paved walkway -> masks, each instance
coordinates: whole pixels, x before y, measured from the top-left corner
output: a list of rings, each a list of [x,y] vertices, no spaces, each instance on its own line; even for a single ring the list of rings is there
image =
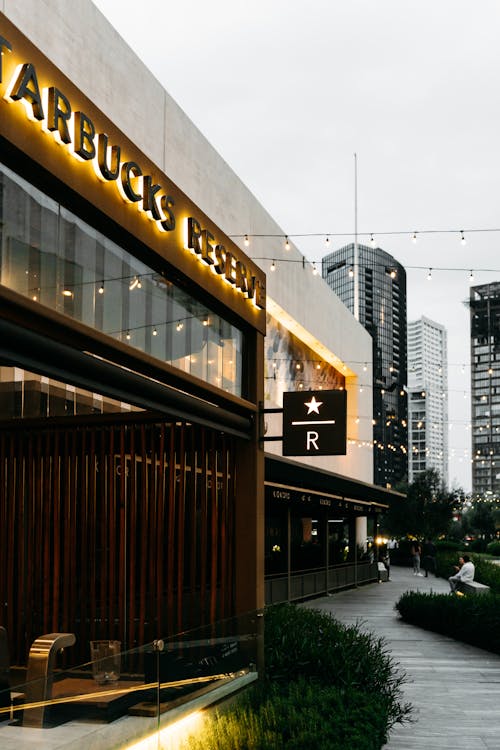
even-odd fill
[[[500,657],[480,649],[405,623],[399,617],[393,606],[401,594],[408,590],[432,591],[442,593],[449,591],[448,582],[433,577],[415,577],[410,569],[391,567],[391,582],[372,584],[308,602],[304,605],[329,612],[337,619],[347,624],[360,623],[365,629],[383,637],[386,641],[393,657],[407,673],[407,682],[404,687],[404,699],[414,705],[415,723],[395,726],[384,750],[433,750],[443,748],[458,750],[500,750]]]

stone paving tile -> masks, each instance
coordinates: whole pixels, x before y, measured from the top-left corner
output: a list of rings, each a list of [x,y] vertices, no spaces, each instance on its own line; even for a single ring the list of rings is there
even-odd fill
[[[500,657],[490,653],[439,634],[433,633],[402,622],[394,608],[394,604],[405,591],[413,590],[449,593],[448,582],[441,579],[414,577],[410,570],[392,567],[390,582],[361,587],[307,602],[303,606],[327,611],[346,624],[357,624],[364,629],[384,638],[389,652],[394,660],[406,674],[407,680],[404,686],[404,699],[414,705],[414,722],[394,727],[384,750],[435,750],[452,748],[456,750],[500,750]]]

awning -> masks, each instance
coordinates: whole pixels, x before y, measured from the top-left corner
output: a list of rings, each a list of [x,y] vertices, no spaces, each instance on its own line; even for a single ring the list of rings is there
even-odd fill
[[[321,469],[309,467],[299,462],[268,454],[265,457],[265,474],[266,498],[281,503],[286,502],[324,506],[333,510],[354,512],[358,515],[380,512],[386,509],[393,499],[404,500],[406,496],[397,492]]]

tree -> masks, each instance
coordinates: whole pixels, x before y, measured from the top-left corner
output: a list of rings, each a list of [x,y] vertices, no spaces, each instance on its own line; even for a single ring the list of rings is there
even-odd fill
[[[388,533],[399,536],[406,535],[411,535],[423,538],[433,538],[447,531],[454,510],[460,502],[461,490],[456,488],[451,491],[445,491],[438,470],[430,469],[418,475],[415,480],[403,489],[403,486],[398,487],[398,491],[406,492],[406,500],[393,500],[390,507],[384,519],[383,526]]]

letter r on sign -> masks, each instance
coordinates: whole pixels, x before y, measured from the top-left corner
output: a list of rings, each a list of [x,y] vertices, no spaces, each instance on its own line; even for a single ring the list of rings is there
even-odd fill
[[[317,444],[318,438],[319,440],[319,435],[317,432],[313,431],[307,431],[306,444],[306,450],[310,450],[312,445],[313,446],[315,450],[319,450],[319,448]]]

